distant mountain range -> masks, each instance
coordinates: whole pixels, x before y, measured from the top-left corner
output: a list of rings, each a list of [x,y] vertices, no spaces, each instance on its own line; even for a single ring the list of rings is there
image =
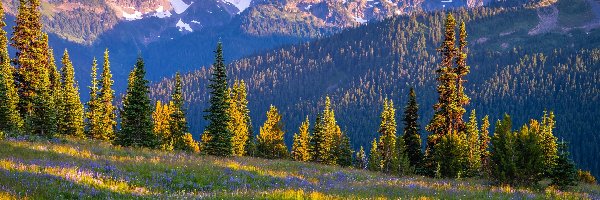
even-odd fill
[[[263,52],[277,46],[298,43],[328,36],[334,33],[372,21],[382,20],[388,17],[410,13],[465,6],[475,7],[483,5],[484,0],[436,0],[432,1],[416,0],[94,0],[42,0],[42,7],[44,29],[51,34],[50,42],[57,56],[62,55],[62,49],[69,48],[75,66],[77,79],[83,84],[89,82],[89,68],[93,57],[100,57],[105,48],[110,49],[117,90],[123,91],[127,76],[134,63],[136,56],[140,55],[146,59],[150,79],[156,81],[163,77],[173,75],[176,71],[187,72],[212,63],[212,51],[217,40],[223,41],[228,61],[256,53]],[[10,26],[18,7],[18,0],[2,0],[9,15],[8,21]]]

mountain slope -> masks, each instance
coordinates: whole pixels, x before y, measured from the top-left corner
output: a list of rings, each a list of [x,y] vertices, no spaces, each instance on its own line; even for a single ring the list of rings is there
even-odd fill
[[[108,144],[95,141],[87,141],[58,139],[51,141],[36,141],[12,140],[0,141],[0,178],[0,198],[5,199],[31,198],[36,199],[205,199],[369,199],[375,197],[394,199],[404,198],[469,199],[493,198],[498,199],[549,198],[590,199],[599,198],[600,190],[599,186],[582,185],[569,192],[550,190],[541,193],[530,190],[490,186],[485,180],[471,180],[463,181],[432,179],[420,177],[397,177],[361,170],[282,160],[269,160],[244,157],[220,158],[175,152],[166,152],[114,147]]]
[[[286,140],[290,144],[293,133],[308,114],[313,121],[326,95],[332,96],[338,122],[351,138],[354,149],[368,144],[376,134],[379,114],[384,97],[390,98],[401,108],[407,100],[408,89],[415,86],[421,110],[421,127],[428,123],[433,112],[432,107],[437,98],[435,90],[435,70],[439,62],[439,56],[435,49],[440,45],[442,25],[445,13],[437,13],[398,17],[344,31],[331,37],[297,45],[284,47],[238,60],[229,66],[231,79],[243,79],[248,83],[250,107],[255,129],[264,121],[264,114],[270,103],[277,106],[283,114],[287,131]],[[490,115],[492,123],[506,112],[512,115],[516,125],[523,124],[533,118],[539,118],[545,109],[555,111],[557,122],[557,135],[570,143],[575,161],[584,169],[592,170],[597,176],[600,171],[600,165],[595,161],[600,159],[599,148],[600,137],[596,132],[600,115],[598,100],[600,64],[600,28],[581,28],[577,25],[558,25],[535,34],[528,34],[542,23],[537,13],[555,7],[562,17],[573,17],[567,11],[571,5],[582,5],[578,9],[585,11],[590,9],[589,2],[581,0],[562,0],[557,3],[546,7],[533,7],[515,9],[483,8],[456,11],[460,19],[468,19],[470,73],[467,78],[467,90],[472,102],[466,109],[476,109],[479,117]],[[205,123],[202,117],[208,97],[206,87],[209,71],[204,68],[183,77],[185,98],[189,102],[188,117],[195,137],[202,133]],[[172,81],[166,80],[153,86],[153,95],[156,99],[167,100]],[[581,24],[594,24],[597,16],[581,19]],[[427,138],[424,131],[422,138]]]

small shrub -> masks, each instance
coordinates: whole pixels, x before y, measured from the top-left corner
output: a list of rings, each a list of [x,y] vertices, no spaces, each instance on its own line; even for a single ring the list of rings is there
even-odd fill
[[[592,175],[590,171],[588,171],[578,170],[578,175],[580,183],[581,182],[591,184],[596,184],[596,178]]]
[[[4,133],[5,132],[0,131],[0,140],[2,140],[6,137]]]

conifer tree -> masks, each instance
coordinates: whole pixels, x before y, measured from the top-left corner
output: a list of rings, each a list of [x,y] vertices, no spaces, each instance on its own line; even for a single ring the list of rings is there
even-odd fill
[[[563,190],[567,189],[572,186],[576,186],[578,181],[578,177],[577,170],[574,163],[569,156],[568,148],[566,143],[563,141],[558,144],[558,154],[555,167],[554,167],[551,179],[552,179],[552,185],[556,185],[559,189]]]
[[[246,153],[245,149],[248,144],[250,128],[249,111],[247,104],[248,104],[246,90],[246,85],[244,81],[238,81],[236,80],[231,91],[230,103],[229,112],[231,119],[229,126],[233,133],[233,139],[232,137],[234,155],[238,156],[242,156]]]
[[[480,135],[478,127],[477,119],[475,110],[472,110],[469,120],[466,124],[465,132],[467,139],[467,159],[466,157],[467,163],[466,176],[475,176],[479,175],[481,168],[481,156]]]
[[[318,162],[324,164],[335,165],[338,159],[336,154],[337,148],[341,139],[342,134],[341,129],[337,123],[333,109],[331,107],[331,101],[329,97],[326,97],[324,110],[318,115],[316,121],[312,137],[311,138],[311,157],[312,161]]]
[[[343,167],[347,167],[352,165],[353,157],[353,151],[350,142],[350,138],[344,133],[343,132],[341,138],[340,136],[340,141],[337,147],[337,151],[336,156],[337,154],[337,159],[336,163],[341,166]]]
[[[207,139],[207,141],[203,140],[203,151],[210,155],[225,156],[229,156],[233,154],[233,146],[232,142],[233,132],[229,129],[229,125],[231,118],[228,111],[230,106],[226,71],[223,56],[222,45],[220,41],[215,52],[215,62],[212,67],[212,77],[210,80],[209,88],[210,92],[209,108],[204,112],[208,113],[203,117],[208,121],[208,125],[203,133],[208,135],[202,137],[202,139]]]
[[[13,74],[15,70],[10,61],[8,50],[8,44],[7,33],[3,30],[6,26],[3,6],[1,1],[0,4],[0,132],[13,133],[20,132],[23,126],[23,121],[19,113],[18,108],[19,98],[14,80],[14,76]]]
[[[309,122],[308,115],[306,119],[303,123],[302,121],[298,134],[294,134],[294,138],[292,150],[292,158],[297,161],[309,161],[310,159],[309,145],[310,143]]]
[[[380,159],[383,161],[383,172],[387,173],[392,171],[392,162],[394,154],[396,143],[396,131],[397,125],[395,119],[395,109],[392,101],[385,98],[384,103],[383,110],[381,114],[381,121],[379,130],[380,136],[378,148],[378,151],[381,157]]]
[[[512,122],[509,115],[505,115],[502,121],[498,121],[496,124],[494,134],[491,140],[491,153],[492,175],[496,182],[501,183],[510,183],[510,181],[516,179],[515,174],[517,170],[516,160],[515,157],[517,149],[515,149],[515,139],[512,132]]]
[[[554,113],[550,112],[544,111],[541,122],[539,131],[539,135],[541,138],[540,144],[543,152],[544,158],[544,167],[546,175],[552,174],[551,170],[555,168],[556,162],[557,157],[558,159],[558,151],[557,138],[553,134],[553,129],[555,128]]]
[[[403,137],[399,137],[396,142],[396,143],[392,160],[392,168],[391,172],[398,175],[405,175],[410,174],[414,171],[414,167],[411,167],[409,158],[405,147],[406,147]]]
[[[16,22],[11,40],[11,45],[16,51],[16,55],[13,60],[16,68],[15,81],[19,96],[19,110],[24,118],[25,126],[27,133],[50,137],[56,132],[56,106],[52,97],[51,85],[49,77],[48,62],[48,36],[42,32],[42,25],[40,19],[41,15],[39,11],[40,4],[39,0],[20,0]]]
[[[197,152],[197,144],[191,136],[185,115],[184,102],[182,90],[182,84],[181,77],[179,73],[177,73],[175,79],[175,85],[172,93],[171,100],[171,110],[169,124],[169,133],[172,139],[173,145],[175,150],[182,150],[186,151]]]
[[[359,151],[356,153],[355,160],[355,165],[354,163],[355,168],[360,169],[366,169],[367,165],[367,157],[365,152],[363,146],[361,146]]]
[[[123,101],[123,106],[121,114],[121,130],[116,134],[115,144],[123,146],[143,147],[154,148],[159,147],[160,141],[158,137],[153,133],[152,108],[149,96],[148,82],[145,78],[145,72],[143,58],[138,58],[135,66],[130,75],[129,83],[126,94]]]
[[[480,154],[482,169],[479,171],[489,174],[490,166],[489,162],[490,155],[489,146],[490,140],[489,129],[490,125],[489,120],[489,116],[486,115],[482,120],[482,124],[480,130],[480,149],[479,151],[481,155]]]
[[[87,104],[87,109],[85,114],[86,116],[86,134],[88,138],[97,139],[104,139],[104,134],[102,131],[101,116],[102,112],[101,111],[102,107],[98,98],[98,91],[97,70],[97,62],[95,58],[93,59],[91,76],[92,80],[91,82],[91,86],[89,86],[90,92],[90,98]]]
[[[425,166],[431,174],[435,166],[441,166],[441,175],[451,177],[465,171],[460,169],[463,164],[465,158],[460,157],[466,155],[466,145],[465,124],[463,120],[463,116],[465,112],[465,106],[469,103],[469,99],[464,91],[464,77],[469,73],[469,68],[466,64],[467,52],[466,54],[467,37],[465,25],[462,22],[459,28],[459,44],[457,49],[456,44],[456,21],[452,14],[448,14],[445,24],[445,34],[443,44],[438,50],[442,56],[442,60],[440,66],[436,71],[438,84],[437,91],[439,95],[438,101],[434,106],[434,115],[430,123],[426,126],[426,130],[432,133],[427,139],[426,160]],[[437,152],[436,145],[443,140],[448,143],[441,145],[446,150]],[[446,162],[446,164],[440,164],[440,162]],[[463,146],[452,146],[454,145],[465,145]],[[447,161],[453,163],[448,165]],[[448,172],[452,174],[442,174]]]
[[[99,100],[102,114],[99,116],[101,117],[100,122],[103,135],[102,140],[111,140],[115,137],[116,117],[116,107],[114,104],[114,90],[112,89],[113,83],[112,76],[110,68],[109,53],[107,48],[104,53],[104,60],[101,78],[100,83]]]
[[[418,105],[416,99],[416,93],[412,87],[409,94],[409,100],[405,108],[403,121],[404,123],[404,130],[403,139],[405,143],[406,154],[409,158],[411,166],[418,168],[422,162],[423,156],[421,149],[420,127],[418,123]]]
[[[284,133],[281,121],[281,116],[275,106],[271,105],[269,110],[267,113],[267,119],[262,127],[260,127],[260,132],[257,138],[257,150],[260,157],[271,159],[277,159],[284,158],[288,157],[288,150],[284,142]]]
[[[376,139],[374,139],[372,143],[372,144],[368,161],[367,168],[372,171],[381,171],[382,169],[382,160],[380,154],[380,153],[378,150],[378,144]]]
[[[172,136],[170,124],[172,120],[171,116],[173,112],[172,108],[168,104],[164,104],[160,101],[157,101],[154,112],[152,113],[153,125],[154,125],[153,130],[154,134],[161,140],[160,149],[169,151],[174,149],[174,140],[173,142],[174,137]]]
[[[71,135],[77,137],[84,137],[84,122],[83,105],[81,102],[77,84],[75,80],[74,73],[74,69],[72,64],[69,58],[68,52],[65,48],[64,54],[62,60],[62,79],[61,77],[62,85],[62,102],[61,109],[59,115],[59,134],[64,135]]]

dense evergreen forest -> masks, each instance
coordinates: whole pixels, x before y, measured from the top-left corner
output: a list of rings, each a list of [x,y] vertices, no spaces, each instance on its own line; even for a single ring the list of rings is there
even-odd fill
[[[284,129],[291,133],[309,116],[314,117],[323,106],[325,96],[330,95],[341,129],[351,138],[353,150],[363,146],[368,150],[369,143],[376,134],[379,109],[386,97],[401,105],[406,102],[409,88],[414,86],[420,109],[421,138],[427,138],[423,126],[431,119],[436,98],[435,87],[435,74],[440,58],[436,50],[442,39],[445,12],[434,13],[402,16],[344,31],[331,37],[298,45],[288,46],[232,62],[227,68],[231,79],[243,80],[247,83],[250,114],[255,123],[265,120],[264,114],[271,104],[276,105],[283,116]],[[598,74],[600,33],[598,29],[572,29],[569,33],[547,32],[534,35],[528,33],[538,25],[537,8],[484,8],[454,11],[458,19],[466,21],[466,27],[469,34],[468,62],[472,72],[467,76],[466,91],[472,99],[466,110],[475,109],[480,116],[489,115],[491,124],[507,113],[511,115],[516,124],[525,124],[529,119],[538,117],[544,110],[554,111],[556,118],[556,132],[558,137],[569,142],[573,157],[580,167],[599,173],[597,144],[600,139],[596,133],[598,114]],[[211,71],[207,68],[202,68],[193,73],[182,75],[184,96],[187,102],[191,131],[197,139],[207,123],[201,117],[208,100],[206,85]],[[153,98],[165,100],[173,82],[167,79],[151,87]],[[583,1],[563,0],[555,5],[566,15],[572,14],[568,5],[580,5]],[[291,144],[292,134],[286,134],[285,142]],[[582,11],[591,8],[584,4]],[[562,25],[569,26],[566,20]]]

